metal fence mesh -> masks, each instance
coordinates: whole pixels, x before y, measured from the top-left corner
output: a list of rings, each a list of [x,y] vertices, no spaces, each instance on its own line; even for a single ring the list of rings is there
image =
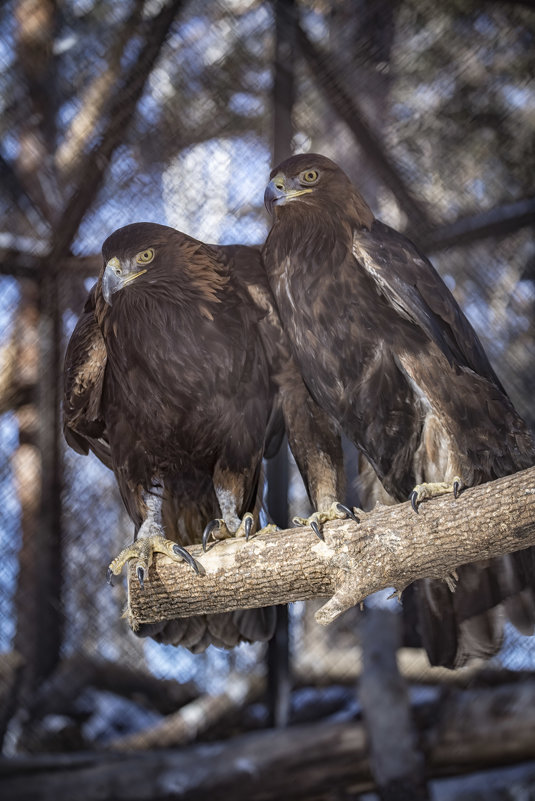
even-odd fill
[[[148,730],[177,709],[205,692],[231,709],[228,684],[248,678],[233,719],[208,708],[197,733],[210,739],[244,727],[264,726],[268,715],[261,701],[266,646],[242,646],[229,654],[211,648],[203,656],[133,637],[121,615],[126,600],[123,580],[112,590],[105,585],[105,566],[130,538],[133,527],[122,508],[112,474],[93,457],[78,456],[59,439],[62,460],[61,539],[41,562],[55,530],[42,531],[42,481],[55,462],[43,457],[43,409],[62,368],[50,371],[52,343],[42,322],[58,314],[61,354],[99,267],[101,242],[116,228],[141,219],[166,223],[207,242],[262,243],[269,227],[262,196],[272,163],[275,4],[263,0],[95,2],[91,0],[12,0],[0,9],[0,206],[3,220],[0,230],[0,702],[5,754],[100,747]],[[413,0],[393,2],[300,0],[293,6],[300,27],[282,62],[295,70],[291,150],[321,152],[337,161],[358,185],[379,218],[406,232],[422,245],[468,315],[520,413],[534,426],[535,246],[533,231],[535,13],[527,4]],[[297,604],[290,612],[291,661],[297,686],[326,685],[320,706],[326,714],[354,709],[350,686],[358,672],[358,610],[351,611],[329,632],[313,623],[312,605]],[[534,642],[511,630],[496,663],[514,670],[534,670]],[[293,468],[289,494],[292,513],[307,511],[304,491]],[[311,711],[305,689],[294,694],[295,720]],[[163,744],[183,744],[196,734],[179,727]],[[45,571],[58,592],[47,600],[42,590]],[[140,675],[169,680],[161,694]],[[46,287],[54,269],[55,313]],[[41,620],[40,602],[53,606]],[[47,650],[57,648],[47,668]],[[114,671],[124,668],[122,683]]]

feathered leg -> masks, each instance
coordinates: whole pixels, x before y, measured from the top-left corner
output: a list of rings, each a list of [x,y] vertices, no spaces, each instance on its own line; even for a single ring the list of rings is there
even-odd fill
[[[339,431],[321,409],[316,405],[296,370],[292,368],[282,372],[279,378],[282,391],[282,408],[291,449],[306,486],[308,494],[315,511],[309,518],[293,517],[293,524],[300,526],[310,526],[318,537],[323,540],[322,525],[331,520],[349,518],[359,522],[353,511],[338,500],[344,496],[345,482],[343,456]]]
[[[202,538],[203,549],[205,550],[211,536],[217,540],[233,537],[244,537],[248,539],[250,535],[257,532],[258,518],[248,510],[240,517],[241,510],[252,508],[255,502],[261,456],[257,458],[255,457],[248,468],[232,470],[219,462],[216,466],[213,478],[214,488],[222,516],[209,522],[204,530]],[[277,527],[270,524],[263,530],[271,530]],[[258,466],[253,465],[258,461]]]
[[[175,561],[186,561],[198,573],[198,567],[194,559],[187,550],[171,540],[166,539],[162,521],[162,511],[164,492],[163,482],[154,480],[150,492],[141,491],[141,499],[145,512],[145,517],[137,533],[136,540],[120,552],[110,564],[107,573],[108,582],[112,583],[112,576],[120,573],[125,563],[132,559],[136,560],[136,574],[142,588],[144,587],[144,580],[152,562],[154,553],[159,552],[165,554]]]

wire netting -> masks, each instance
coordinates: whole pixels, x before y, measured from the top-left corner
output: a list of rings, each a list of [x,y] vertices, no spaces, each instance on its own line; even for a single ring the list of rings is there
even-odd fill
[[[133,526],[122,507],[113,474],[92,455],[85,458],[69,449],[45,412],[57,404],[54,388],[61,379],[61,358],[88,291],[99,273],[101,243],[117,227],[140,220],[169,224],[204,242],[262,244],[270,227],[262,198],[273,160],[274,122],[284,113],[273,96],[274,70],[294,67],[291,152],[320,152],[339,162],[360,189],[379,218],[410,235],[426,251],[479,334],[496,371],[524,419],[535,425],[535,246],[534,235],[535,12],[525,3],[342,0],[287,3],[298,21],[293,43],[276,61],[275,18],[279,4],[260,0],[193,0],[189,2],[85,0],[11,0],[0,8],[0,206],[3,218],[0,235],[0,701],[4,752],[8,755],[107,747],[144,732],[146,747],[158,743],[158,724],[198,697],[217,697],[226,716],[211,707],[195,729],[186,729],[182,721],[163,744],[182,744],[196,737],[213,738],[266,725],[269,715],[263,694],[266,666],[265,644],[199,654],[134,637],[121,615],[126,602],[124,578],[112,589],[104,583],[107,563],[132,538]],[[291,720],[307,720],[311,714],[354,716],[357,702],[351,689],[360,671],[359,610],[352,610],[326,631],[313,621],[314,604],[298,604],[290,610],[290,653],[294,685]],[[530,672],[535,668],[534,641],[510,629],[494,666]],[[308,501],[293,462],[289,490],[290,514],[306,514]],[[402,660],[411,681],[430,680],[421,652],[405,649]],[[51,491],[57,508],[59,530],[42,516],[43,493]],[[229,693],[245,677],[240,699],[232,705]],[[382,598],[373,600],[398,615],[399,606]],[[48,480],[62,462],[61,487]],[[50,452],[56,435],[58,459]]]

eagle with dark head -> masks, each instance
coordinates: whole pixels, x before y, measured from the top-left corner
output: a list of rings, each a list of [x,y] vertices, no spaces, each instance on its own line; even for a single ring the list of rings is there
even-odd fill
[[[403,501],[410,495],[415,509],[423,498],[477,484],[527,468],[535,462],[535,447],[531,434],[513,406],[489,362],[476,333],[432,265],[406,237],[374,218],[371,210],[344,172],[331,160],[318,154],[292,156],[272,171],[264,200],[274,219],[263,252],[268,277],[296,362],[313,397],[365,456],[361,474],[361,502],[370,508],[376,500]],[[450,666],[462,664],[470,655],[487,656],[497,651],[502,641],[503,617],[498,606],[503,600],[510,617],[524,632],[532,633],[535,610],[532,593],[534,558],[528,550],[489,563],[461,566],[455,594],[439,581],[424,580],[416,585],[422,639],[432,663]]]
[[[103,269],[68,344],[65,363],[64,429],[67,442],[82,454],[91,450],[114,471],[124,503],[135,526],[135,541],[112,561],[109,574],[118,574],[126,561],[134,560],[139,580],[143,586],[155,551],[197,565],[185,547],[208,537],[248,536],[258,525],[261,497],[261,459],[276,452],[286,428],[297,463],[307,470],[309,496],[317,509],[329,510],[340,496],[343,478],[341,453],[330,422],[312,400],[290,356],[290,350],[278,318],[260,258],[260,249],[246,246],[210,246],[193,239],[172,228],[151,223],[136,223],[117,230],[103,244]],[[229,648],[241,641],[269,640],[274,628],[273,609],[255,609],[208,615],[146,625],[138,633],[202,652],[210,643]]]

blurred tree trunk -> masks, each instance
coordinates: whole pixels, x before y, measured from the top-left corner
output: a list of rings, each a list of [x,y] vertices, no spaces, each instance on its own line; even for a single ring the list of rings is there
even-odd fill
[[[335,69],[341,85],[356,103],[363,115],[363,119],[382,145],[385,114],[388,107],[388,97],[392,78],[389,67],[399,0],[338,0],[330,4],[329,27],[331,43],[330,64]],[[330,112],[329,136],[334,125],[337,135],[337,143],[343,144],[339,159],[370,204],[376,204],[380,187],[380,175],[375,164],[366,155],[361,143],[352,136],[347,137],[347,126],[333,107]]]
[[[329,30],[332,43],[330,51],[316,45],[301,27],[298,32],[298,43],[317,88],[325,103],[323,133],[312,148],[326,154],[332,153],[334,140],[337,161],[359,188],[375,211],[382,201],[391,199],[386,190],[397,200],[397,206],[389,211],[389,217],[399,215],[399,221],[392,220],[398,228],[405,228],[408,222],[416,235],[429,229],[431,223],[426,210],[413,195],[388,153],[383,141],[383,129],[388,107],[388,98],[391,82],[389,63],[394,39],[395,23],[399,2],[360,0],[356,3],[338,0],[330,6]]]
[[[16,382],[34,387],[31,399],[17,411],[20,445],[13,458],[15,481],[21,509],[22,539],[16,597],[17,621],[15,648],[24,658],[23,705],[27,702],[40,683],[54,668],[58,661],[62,635],[61,594],[61,457],[59,443],[59,382],[60,316],[56,283],[44,274],[37,283],[22,285],[22,298],[15,327],[14,346],[18,353]],[[16,9],[18,62],[25,93],[26,114],[21,132],[17,168],[19,179],[45,219],[52,223],[58,211],[58,194],[54,176],[53,159],[56,138],[55,121],[56,104],[54,60],[52,50],[59,17],[55,1],[19,0]]]
[[[380,801],[427,801],[429,797],[425,780],[425,762],[423,754],[418,750],[407,685],[397,666],[396,654],[400,644],[400,616],[385,609],[371,608],[362,615],[360,628],[363,659],[363,671],[360,679],[358,695],[362,705],[369,744],[371,770],[377,784]]]
[[[136,32],[142,19],[142,14],[145,0],[135,0],[132,5],[131,13],[119,30],[107,55],[106,65],[84,91],[79,110],[73,119],[65,136],[56,153],[55,163],[65,183],[72,178],[82,161],[85,149],[93,140],[105,113],[107,105],[113,97],[118,83],[121,77],[121,60],[129,43]]]
[[[100,135],[89,153],[83,152],[86,141],[79,128],[73,132],[73,149],[62,163],[71,176],[76,152],[79,160],[75,186],[58,185],[56,161],[57,138],[56,123],[58,102],[55,90],[55,59],[53,47],[60,21],[59,5],[53,0],[18,0],[15,11],[18,64],[21,84],[24,88],[25,117],[18,133],[20,142],[17,174],[26,194],[50,224],[51,231],[48,255],[43,260],[34,293],[25,294],[18,321],[24,333],[20,359],[32,370],[33,397],[29,408],[18,412],[22,446],[13,458],[16,482],[21,508],[22,541],[16,598],[17,620],[15,647],[24,659],[23,705],[27,705],[39,683],[57,666],[62,638],[62,541],[61,532],[62,452],[60,398],[62,375],[62,310],[61,263],[68,255],[80,224],[99,192],[116,149],[124,140],[149,76],[183,0],[169,0],[147,24],[143,23],[143,43],[136,62],[127,66],[119,82],[114,71],[128,39],[141,17],[141,2],[136,2],[118,39],[117,50],[110,54],[110,69],[114,80],[113,97],[107,97],[111,84],[98,84],[108,102],[100,104],[100,113],[106,115],[99,124],[86,108],[86,123],[91,116],[92,130],[85,130],[88,136],[98,128]],[[86,105],[93,103],[94,85],[86,97]]]

